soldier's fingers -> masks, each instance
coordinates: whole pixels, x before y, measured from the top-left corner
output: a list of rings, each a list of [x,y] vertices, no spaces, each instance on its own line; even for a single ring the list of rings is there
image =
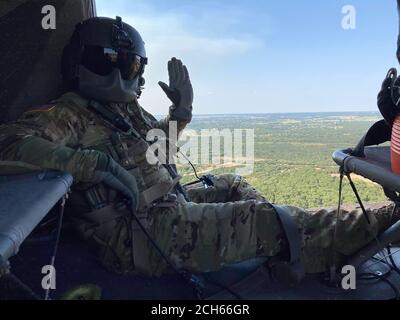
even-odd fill
[[[179,60],[179,66],[181,78],[181,82],[182,84],[186,82],[187,80],[186,72],[185,71],[184,66],[181,60]]]
[[[164,92],[171,101],[173,101],[173,97],[174,91],[171,87],[160,81],[159,83],[158,83]]]
[[[395,81],[397,77],[397,70],[394,68],[390,68],[388,72],[385,79],[382,84],[382,90],[389,88],[390,88]]]
[[[382,84],[382,90],[384,90],[390,88],[391,85],[393,81],[391,78],[385,78],[385,79]]]
[[[137,207],[139,200],[139,196],[136,182],[134,183],[131,182],[133,181],[126,182],[128,181],[121,181],[124,186],[124,189],[120,191],[130,200],[133,207],[137,209]]]
[[[187,65],[183,65],[183,68],[186,82],[190,82],[190,78],[188,70],[186,66]]]
[[[125,196],[130,198],[132,196],[130,193],[130,192],[124,184],[111,174],[107,173],[105,177],[102,182],[112,189],[113,189],[125,195]]]
[[[177,59],[175,57],[173,58],[172,59],[172,65],[175,75],[175,81],[177,85],[180,81],[179,67],[179,63]]]
[[[158,82],[159,85],[166,94],[169,90],[169,86],[165,83],[161,81]]]
[[[181,84],[184,83],[186,77],[184,72],[183,65],[182,61],[181,60],[177,60],[178,62],[179,78],[179,80]]]
[[[176,75],[172,60],[168,61],[168,68],[169,78],[170,86],[171,84],[176,82]]]

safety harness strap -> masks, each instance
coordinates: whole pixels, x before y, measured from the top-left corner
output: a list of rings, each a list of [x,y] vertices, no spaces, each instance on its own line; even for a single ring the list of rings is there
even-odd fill
[[[272,205],[274,209],[278,216],[284,231],[289,245],[290,253],[290,258],[289,263],[295,263],[300,261],[301,251],[302,246],[301,235],[299,231],[295,222],[294,222],[292,217],[288,211],[282,207],[276,205]]]
[[[391,128],[387,124],[385,120],[381,120],[374,124],[362,138],[354,149],[352,150],[351,155],[358,157],[365,157],[364,151],[366,147],[374,145],[379,145],[386,142],[391,140]]]
[[[156,201],[161,199],[167,195],[172,192],[173,188],[178,184],[181,178],[182,177],[178,176],[172,182],[164,183],[160,182],[145,190],[140,194],[140,200],[139,202],[141,206],[147,208],[156,202]]]
[[[271,266],[273,276],[281,283],[288,286],[295,286],[301,282],[305,275],[304,269],[300,259],[302,246],[302,238],[297,226],[289,212],[283,207],[272,205],[280,221],[288,242],[289,247],[290,257],[288,262],[278,262]]]

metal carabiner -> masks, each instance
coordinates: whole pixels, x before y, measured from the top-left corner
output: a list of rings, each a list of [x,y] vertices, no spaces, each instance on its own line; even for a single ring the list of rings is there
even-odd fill
[[[392,102],[393,102],[395,106],[399,107],[400,105],[400,86],[396,84],[397,80],[399,80],[397,71],[395,68],[391,68],[388,72],[386,79],[390,79],[390,88],[389,86]]]

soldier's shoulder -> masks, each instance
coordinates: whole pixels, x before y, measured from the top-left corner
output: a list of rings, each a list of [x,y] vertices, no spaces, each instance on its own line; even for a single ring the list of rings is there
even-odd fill
[[[89,111],[87,108],[88,104],[88,100],[84,98],[78,94],[74,92],[67,92],[57,99],[45,104],[41,105],[36,105],[32,106],[25,111],[25,114],[41,114],[39,113],[48,114],[49,116],[53,116],[59,114],[76,114],[82,116],[89,113]]]
[[[33,112],[31,113],[40,112],[49,112],[53,110],[56,106],[56,103],[48,103],[50,104],[36,105],[32,106],[28,108],[26,112]]]

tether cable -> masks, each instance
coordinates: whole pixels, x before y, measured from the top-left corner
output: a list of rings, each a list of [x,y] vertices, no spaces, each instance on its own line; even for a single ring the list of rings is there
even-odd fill
[[[66,199],[68,198],[68,194],[64,195],[60,203],[60,210],[58,222],[57,229],[56,237],[50,264],[51,267],[50,272],[50,279],[52,278],[52,274],[54,269],[56,257],[57,255],[60,239],[63,221],[63,219],[65,208]],[[44,300],[49,300],[50,298],[50,286],[48,286],[46,290]]]

